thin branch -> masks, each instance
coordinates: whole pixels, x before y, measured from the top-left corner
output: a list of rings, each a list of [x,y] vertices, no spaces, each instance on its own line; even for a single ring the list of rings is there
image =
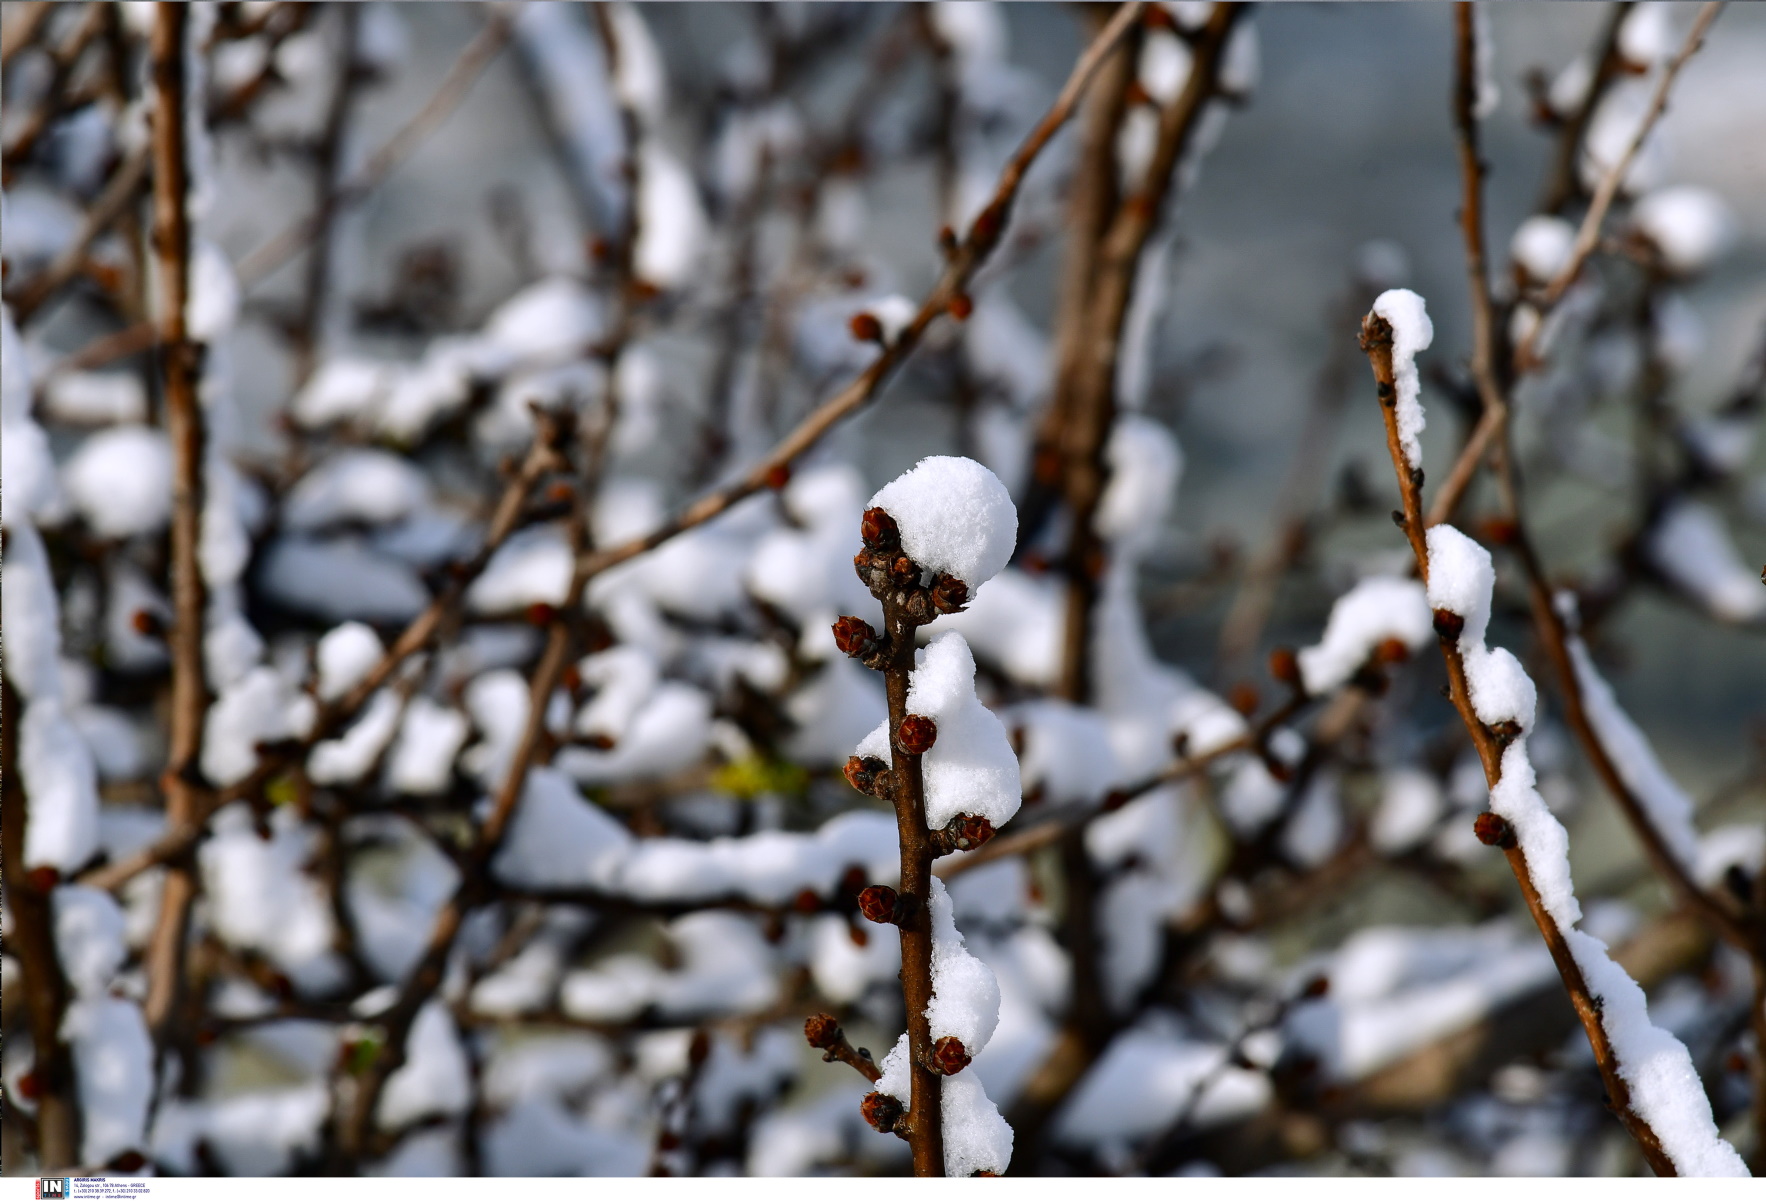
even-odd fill
[[[1634,134],[1619,158],[1601,180],[1579,229],[1568,262],[1541,294],[1541,310],[1556,304],[1574,281],[1599,242],[1602,223],[1635,158],[1665,109],[1669,93],[1682,67],[1702,45],[1706,32],[1724,7],[1723,0],[1708,0],[1702,6],[1682,47],[1666,67]]]
[[[171,578],[175,620],[170,636],[173,675],[168,761],[162,779],[169,825],[192,821],[200,809],[197,764],[208,701],[203,664],[205,589],[199,558],[200,526],[204,492],[202,470],[205,431],[198,396],[201,350],[188,336],[186,315],[190,286],[191,225],[188,206],[186,70],[188,8],[179,4],[158,4],[151,45],[155,105],[152,123],[154,213],[153,240],[158,262],[162,311],[158,314],[167,432],[172,448]],[[195,864],[187,860],[168,861],[158,921],[147,952],[148,990],[143,1009],[156,1046],[162,1049],[182,986],[189,909],[196,893]]]
[[[16,320],[22,324],[45,301],[81,271],[92,243],[115,223],[133,203],[146,179],[150,160],[148,147],[142,146],[132,151],[115,170],[101,193],[86,214],[77,235],[50,263],[44,270],[22,284],[14,297],[9,298]]]
[[[1124,5],[1081,57],[1058,97],[1002,170],[994,195],[975,220],[940,279],[913,318],[862,374],[808,415],[738,482],[700,498],[650,534],[587,555],[585,567],[590,577],[651,550],[683,532],[708,522],[748,497],[775,485],[792,462],[817,444],[824,435],[846,417],[866,406],[917,346],[929,326],[959,297],[999,242],[1023,178],[1042,149],[1070,115],[1084,89],[1115,44],[1128,31],[1142,6],[1133,2]]]
[[[512,30],[514,16],[501,7],[493,8],[484,26],[462,52],[424,106],[382,146],[353,178],[336,188],[314,212],[301,219],[247,255],[237,266],[236,273],[242,288],[266,276],[308,245],[335,213],[363,199],[438,126],[455,110],[485,69],[507,43]]]
[[[1619,1071],[1619,1061],[1601,1018],[1601,1008],[1554,917],[1546,910],[1535,887],[1524,849],[1511,837],[1503,852],[1584,1028],[1614,1110],[1658,1176],[1676,1173],[1654,1130],[1630,1105],[1629,1085]],[[1395,406],[1385,401],[1396,389],[1390,325],[1376,313],[1370,312],[1363,321],[1362,340],[1378,387],[1392,461],[1405,502],[1404,529],[1415,554],[1417,570],[1425,585],[1429,578],[1429,563],[1420,508],[1420,481],[1407,466],[1399,438]],[[1479,719],[1472,702],[1468,675],[1456,638],[1441,637],[1440,644],[1449,680],[1450,696],[1479,755],[1488,786],[1494,791],[1501,780],[1502,745],[1496,734]]]
[[[1612,83],[1624,73],[1625,61],[1620,48],[1619,33],[1634,6],[1629,0],[1612,5],[1600,38],[1595,69],[1587,91],[1576,111],[1564,122],[1555,145],[1551,169],[1536,211],[1553,214],[1558,213],[1574,198],[1580,194],[1579,165],[1585,136],[1594,115]]]

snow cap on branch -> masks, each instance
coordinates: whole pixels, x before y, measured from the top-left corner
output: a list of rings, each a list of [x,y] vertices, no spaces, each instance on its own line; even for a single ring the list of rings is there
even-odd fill
[[[937,723],[937,742],[923,755],[926,819],[930,829],[939,829],[961,814],[986,818],[997,830],[1018,811],[1021,799],[1019,767],[1002,721],[979,702],[974,690],[975,662],[961,634],[943,634],[918,652],[907,699],[908,713],[932,718]],[[887,719],[859,744],[856,754],[893,762]]]
[[[1383,643],[1395,639],[1413,652],[1425,644],[1431,632],[1431,616],[1423,587],[1415,581],[1376,576],[1362,581],[1334,603],[1321,643],[1300,650],[1297,657],[1302,681],[1309,695],[1322,695],[1348,681]]]
[[[1414,356],[1431,346],[1433,329],[1422,297],[1407,289],[1394,289],[1382,293],[1374,302],[1373,311],[1388,323],[1392,333],[1392,360],[1396,391],[1396,410],[1398,430],[1407,465],[1412,468],[1420,468],[1422,461],[1420,434],[1426,425],[1420,401],[1420,382]]]
[[[874,494],[866,508],[883,508],[898,522],[902,551],[924,570],[953,575],[968,585],[971,593],[1006,566],[1017,540],[1017,513],[1007,489],[994,473],[971,458],[932,455]]]

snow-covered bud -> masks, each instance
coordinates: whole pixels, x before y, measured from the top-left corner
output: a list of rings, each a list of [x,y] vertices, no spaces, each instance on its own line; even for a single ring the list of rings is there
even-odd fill
[[[880,552],[891,552],[900,547],[900,531],[896,520],[885,510],[879,507],[872,507],[864,512],[861,521],[861,538],[868,549]]]
[[[971,1057],[961,1041],[955,1037],[947,1036],[937,1040],[932,1051],[932,1069],[938,1074],[948,1076],[955,1075],[960,1072],[972,1062]]]
[[[882,1133],[892,1133],[903,1115],[902,1103],[890,1095],[878,1092],[873,1092],[866,1095],[861,1102],[861,1114],[870,1126]]]
[[[969,593],[967,584],[962,580],[947,573],[941,573],[934,577],[931,589],[932,606],[940,613],[950,614],[962,611],[968,603]]]
[[[830,1014],[820,1013],[807,1018],[804,1025],[805,1036],[810,1046],[819,1050],[826,1050],[836,1045],[842,1034],[841,1028],[836,1018]]]
[[[832,626],[837,649],[852,658],[862,659],[872,654],[880,648],[881,642],[879,633],[863,619],[853,616],[841,616]]]
[[[1489,726],[1490,731],[1500,745],[1507,746],[1521,736],[1524,731],[1520,723],[1512,719],[1506,719]]]
[[[1433,614],[1433,627],[1438,637],[1445,642],[1453,642],[1459,638],[1464,628],[1465,620],[1462,615],[1447,609],[1434,609]]]
[[[861,757],[856,755],[849,758],[844,768],[845,779],[859,792],[872,796],[881,796],[889,765],[877,757]]]
[[[889,924],[893,921],[898,899],[897,891],[887,885],[872,885],[861,891],[858,897],[858,904],[861,914],[869,921],[880,924]]]
[[[937,724],[932,718],[916,714],[910,714],[903,719],[898,732],[897,743],[904,752],[915,755],[923,755],[934,746],[937,736]]]
[[[1518,843],[1513,829],[1507,820],[1491,811],[1478,814],[1474,822],[1474,832],[1479,841],[1485,845],[1498,847],[1505,850],[1513,848]]]

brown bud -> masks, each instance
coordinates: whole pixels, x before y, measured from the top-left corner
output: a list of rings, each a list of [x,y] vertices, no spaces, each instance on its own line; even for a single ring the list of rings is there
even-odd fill
[[[885,885],[872,885],[861,891],[858,897],[858,906],[862,915],[871,922],[881,924],[888,924],[892,922],[898,898],[897,890]]]
[[[561,684],[566,691],[572,694],[579,692],[582,686],[582,682],[580,670],[574,663],[566,667],[561,677]]]
[[[1228,695],[1228,704],[1242,715],[1249,716],[1256,712],[1259,702],[1259,696],[1256,687],[1248,682],[1240,682],[1231,688]]]
[[[1125,104],[1131,108],[1155,103],[1150,93],[1137,80],[1130,82],[1124,97]]]
[[[1495,846],[1505,850],[1513,848],[1516,844],[1516,838],[1512,826],[1502,817],[1492,812],[1479,813],[1474,822],[1474,832],[1481,843],[1488,846]]]
[[[954,1037],[948,1036],[936,1040],[932,1054],[933,1068],[938,1074],[949,1076],[957,1074],[970,1064],[972,1060],[961,1041]]]
[[[542,602],[529,605],[526,611],[526,619],[531,626],[545,626],[551,624],[557,614],[557,609],[552,605]]]
[[[967,604],[969,597],[968,585],[962,580],[946,573],[940,573],[934,577],[931,590],[932,606],[940,613],[959,613]]]
[[[556,504],[560,504],[570,501],[574,495],[574,489],[570,481],[558,480],[550,484],[546,490],[545,496],[548,501]]]
[[[880,321],[870,312],[860,312],[852,316],[849,322],[849,329],[854,339],[863,342],[881,343],[883,339],[883,331]]]
[[[903,719],[897,733],[897,743],[906,754],[923,755],[932,748],[937,739],[937,724],[932,718],[916,714],[910,714]]]
[[[847,868],[840,881],[838,888],[839,895],[846,897],[855,897],[866,885],[867,874],[864,868],[856,864]]]
[[[861,1102],[861,1114],[870,1126],[882,1133],[889,1133],[893,1131],[903,1115],[902,1105],[897,1099],[890,1095],[878,1092],[873,1092],[866,1095]]]
[[[1171,14],[1162,4],[1150,4],[1143,9],[1141,20],[1146,29],[1162,29],[1176,33],[1177,28],[1175,20]]]
[[[957,827],[956,844],[959,849],[969,849],[980,846],[991,840],[995,833],[995,829],[987,818],[974,815],[960,815],[954,823]]]
[[[1395,509],[1390,512],[1392,523],[1400,529],[1404,529],[1406,524],[1406,520],[1402,510]]]
[[[804,914],[813,914],[821,908],[821,898],[813,889],[805,888],[796,893],[793,903],[793,908],[798,912]]]
[[[581,740],[584,744],[592,749],[600,751],[611,751],[617,744],[617,740],[609,734],[602,732],[592,732],[583,736]]]
[[[1268,662],[1269,671],[1272,677],[1281,682],[1291,685],[1300,685],[1301,677],[1296,653],[1290,648],[1278,647],[1271,651]]]
[[[1329,977],[1321,974],[1310,979],[1304,987],[1301,994],[1304,998],[1311,999],[1319,998],[1328,994],[1330,987]]]
[[[809,1016],[804,1023],[804,1033],[810,1046],[820,1050],[826,1050],[834,1046],[839,1041],[842,1031],[834,1015],[820,1013]]]
[[[958,238],[952,227],[947,224],[941,227],[937,236],[938,245],[941,252],[947,259],[953,257],[959,248]]]
[[[155,613],[146,609],[139,609],[131,616],[130,625],[136,633],[149,637],[162,637],[165,633],[165,622]]]
[[[791,468],[789,464],[782,463],[771,466],[766,475],[766,486],[775,491],[783,489],[789,482],[791,478]]]
[[[849,783],[858,791],[867,795],[879,796],[884,776],[889,766],[880,758],[852,756],[846,763],[843,774]]]
[[[970,241],[978,248],[988,248],[997,240],[1003,228],[1004,220],[1003,204],[997,200],[991,203],[978,214],[970,228]]]
[[[1388,638],[1379,643],[1373,654],[1373,659],[1380,663],[1400,663],[1406,661],[1409,657],[1409,649],[1402,640],[1395,638]]]
[[[959,293],[952,296],[947,305],[947,310],[954,319],[960,322],[966,321],[973,313],[973,300],[966,295]]]
[[[35,1070],[30,1070],[23,1073],[17,1081],[17,1091],[23,1099],[35,1102],[41,1098],[43,1091],[41,1078]]]
[[[710,1035],[703,1027],[694,1031],[688,1048],[688,1061],[690,1066],[694,1068],[701,1067],[709,1057],[711,1046]]]
[[[899,528],[894,518],[884,509],[877,507],[866,510],[861,521],[861,537],[866,547],[876,551],[889,552],[899,547]]]
[[[1449,642],[1456,641],[1464,630],[1465,619],[1462,615],[1447,609],[1436,609],[1433,613],[1433,626],[1438,637],[1443,641]]]
[[[854,658],[862,658],[878,650],[880,637],[875,629],[862,619],[854,616],[842,616],[832,625],[836,646],[842,653]]]
[[[46,865],[33,868],[27,873],[26,880],[30,888],[37,892],[46,894],[50,892],[60,883],[61,873],[56,867]]]
[[[996,832],[990,821],[984,817],[964,813],[953,819],[942,828],[933,832],[930,840],[932,852],[935,856],[978,848],[990,840]]]
[[[905,555],[895,555],[888,565],[888,572],[891,582],[897,586],[905,588],[918,584],[921,573],[919,566],[912,559]]]
[[[1501,745],[1506,746],[1521,736],[1523,730],[1519,722],[1512,719],[1505,719],[1489,727],[1492,734]]]
[[[1515,544],[1519,538],[1520,531],[1518,522],[1512,518],[1504,517],[1491,517],[1481,523],[1480,532],[1484,540],[1493,545],[1507,546]]]
[[[856,923],[848,923],[848,932],[851,942],[856,946],[862,948],[868,946],[869,934],[863,927]]]

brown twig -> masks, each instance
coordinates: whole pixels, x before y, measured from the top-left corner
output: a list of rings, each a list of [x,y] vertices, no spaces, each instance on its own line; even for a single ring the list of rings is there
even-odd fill
[[[930,326],[966,288],[971,278],[999,243],[1024,176],[1041,151],[1072,112],[1084,90],[1118,40],[1125,35],[1139,11],[1139,3],[1125,4],[1079,59],[1060,94],[1002,170],[995,192],[971,227],[942,276],[911,321],[860,376],[809,414],[756,465],[735,483],[702,497],[648,535],[588,554],[586,566],[591,577],[653,549],[681,533],[713,519],[747,497],[773,486],[783,471],[846,417],[867,405],[911,353]]]
[[[851,1066],[873,1084],[881,1077],[881,1071],[868,1050],[854,1048],[832,1014],[820,1013],[806,1019],[804,1028],[806,1037],[811,1047],[824,1051],[823,1062],[839,1061]]]
[[[1653,1129],[1630,1105],[1629,1086],[1619,1072],[1618,1059],[1601,1019],[1600,1007],[1553,916],[1545,908],[1534,885],[1525,852],[1511,836],[1503,850],[1524,899],[1553,958],[1568,995],[1581,1020],[1614,1110],[1658,1176],[1676,1174]],[[1408,467],[1399,438],[1395,407],[1384,400],[1396,388],[1390,325],[1376,313],[1369,312],[1362,325],[1362,341],[1380,393],[1390,452],[1405,504],[1403,525],[1414,552],[1418,571],[1425,584],[1430,576],[1420,503],[1420,482]],[[1501,779],[1502,745],[1497,735],[1478,718],[1471,699],[1469,682],[1456,637],[1442,637],[1440,645],[1449,680],[1450,696],[1479,755],[1488,786],[1494,791]]]
[[[15,55],[28,46],[33,44],[57,6],[47,0],[31,0],[31,2],[16,5],[12,11],[15,15],[0,39],[0,66],[9,66]]]
[[[1600,38],[1595,67],[1587,93],[1574,113],[1564,121],[1555,146],[1550,170],[1537,208],[1538,212],[1554,214],[1563,210],[1581,191],[1578,165],[1582,154],[1584,138],[1594,115],[1612,83],[1624,73],[1624,57],[1620,49],[1619,33],[1634,6],[1629,0],[1612,5]]]
[[[337,76],[312,162],[314,197],[311,234],[299,311],[292,330],[295,349],[294,383],[297,388],[309,378],[315,368],[334,251],[332,240],[338,208],[332,197],[340,191],[338,178],[351,109],[363,72],[357,60],[359,9],[347,4],[337,10],[339,19]]]
[[[158,315],[167,429],[173,452],[171,568],[175,624],[171,631],[172,675],[171,724],[167,766],[162,777],[168,824],[190,823],[200,810],[197,767],[207,702],[202,649],[206,590],[198,557],[204,488],[202,474],[205,430],[197,395],[201,350],[188,336],[185,311],[189,298],[191,234],[188,199],[185,60],[188,8],[164,2],[157,7],[151,45],[155,107],[152,125],[155,252],[158,256],[162,311]],[[162,1050],[182,986],[188,914],[196,892],[195,863],[183,858],[168,861],[158,920],[147,952],[148,990],[143,1009],[156,1046]]]
[[[493,8],[483,28],[461,53],[423,107],[382,145],[355,176],[332,191],[316,211],[301,219],[244,257],[237,266],[236,273],[242,288],[257,282],[306,247],[336,212],[364,198],[437,127],[453,112],[485,69],[510,38],[513,16],[500,8]]]
[[[130,153],[117,168],[83,220],[78,234],[50,263],[43,271],[23,283],[9,301],[17,321],[22,324],[46,300],[81,271],[92,243],[109,228],[133,203],[147,177],[149,154],[148,147],[140,147]]]
[[[1702,45],[1706,32],[1724,7],[1723,0],[1708,0],[1702,6],[1681,48],[1663,71],[1637,129],[1619,158],[1601,179],[1577,233],[1568,261],[1539,297],[1541,312],[1556,304],[1574,281],[1598,244],[1605,215],[1616,197],[1636,156],[1665,109],[1670,90],[1683,66]],[[1530,337],[1524,353],[1535,339]]]

